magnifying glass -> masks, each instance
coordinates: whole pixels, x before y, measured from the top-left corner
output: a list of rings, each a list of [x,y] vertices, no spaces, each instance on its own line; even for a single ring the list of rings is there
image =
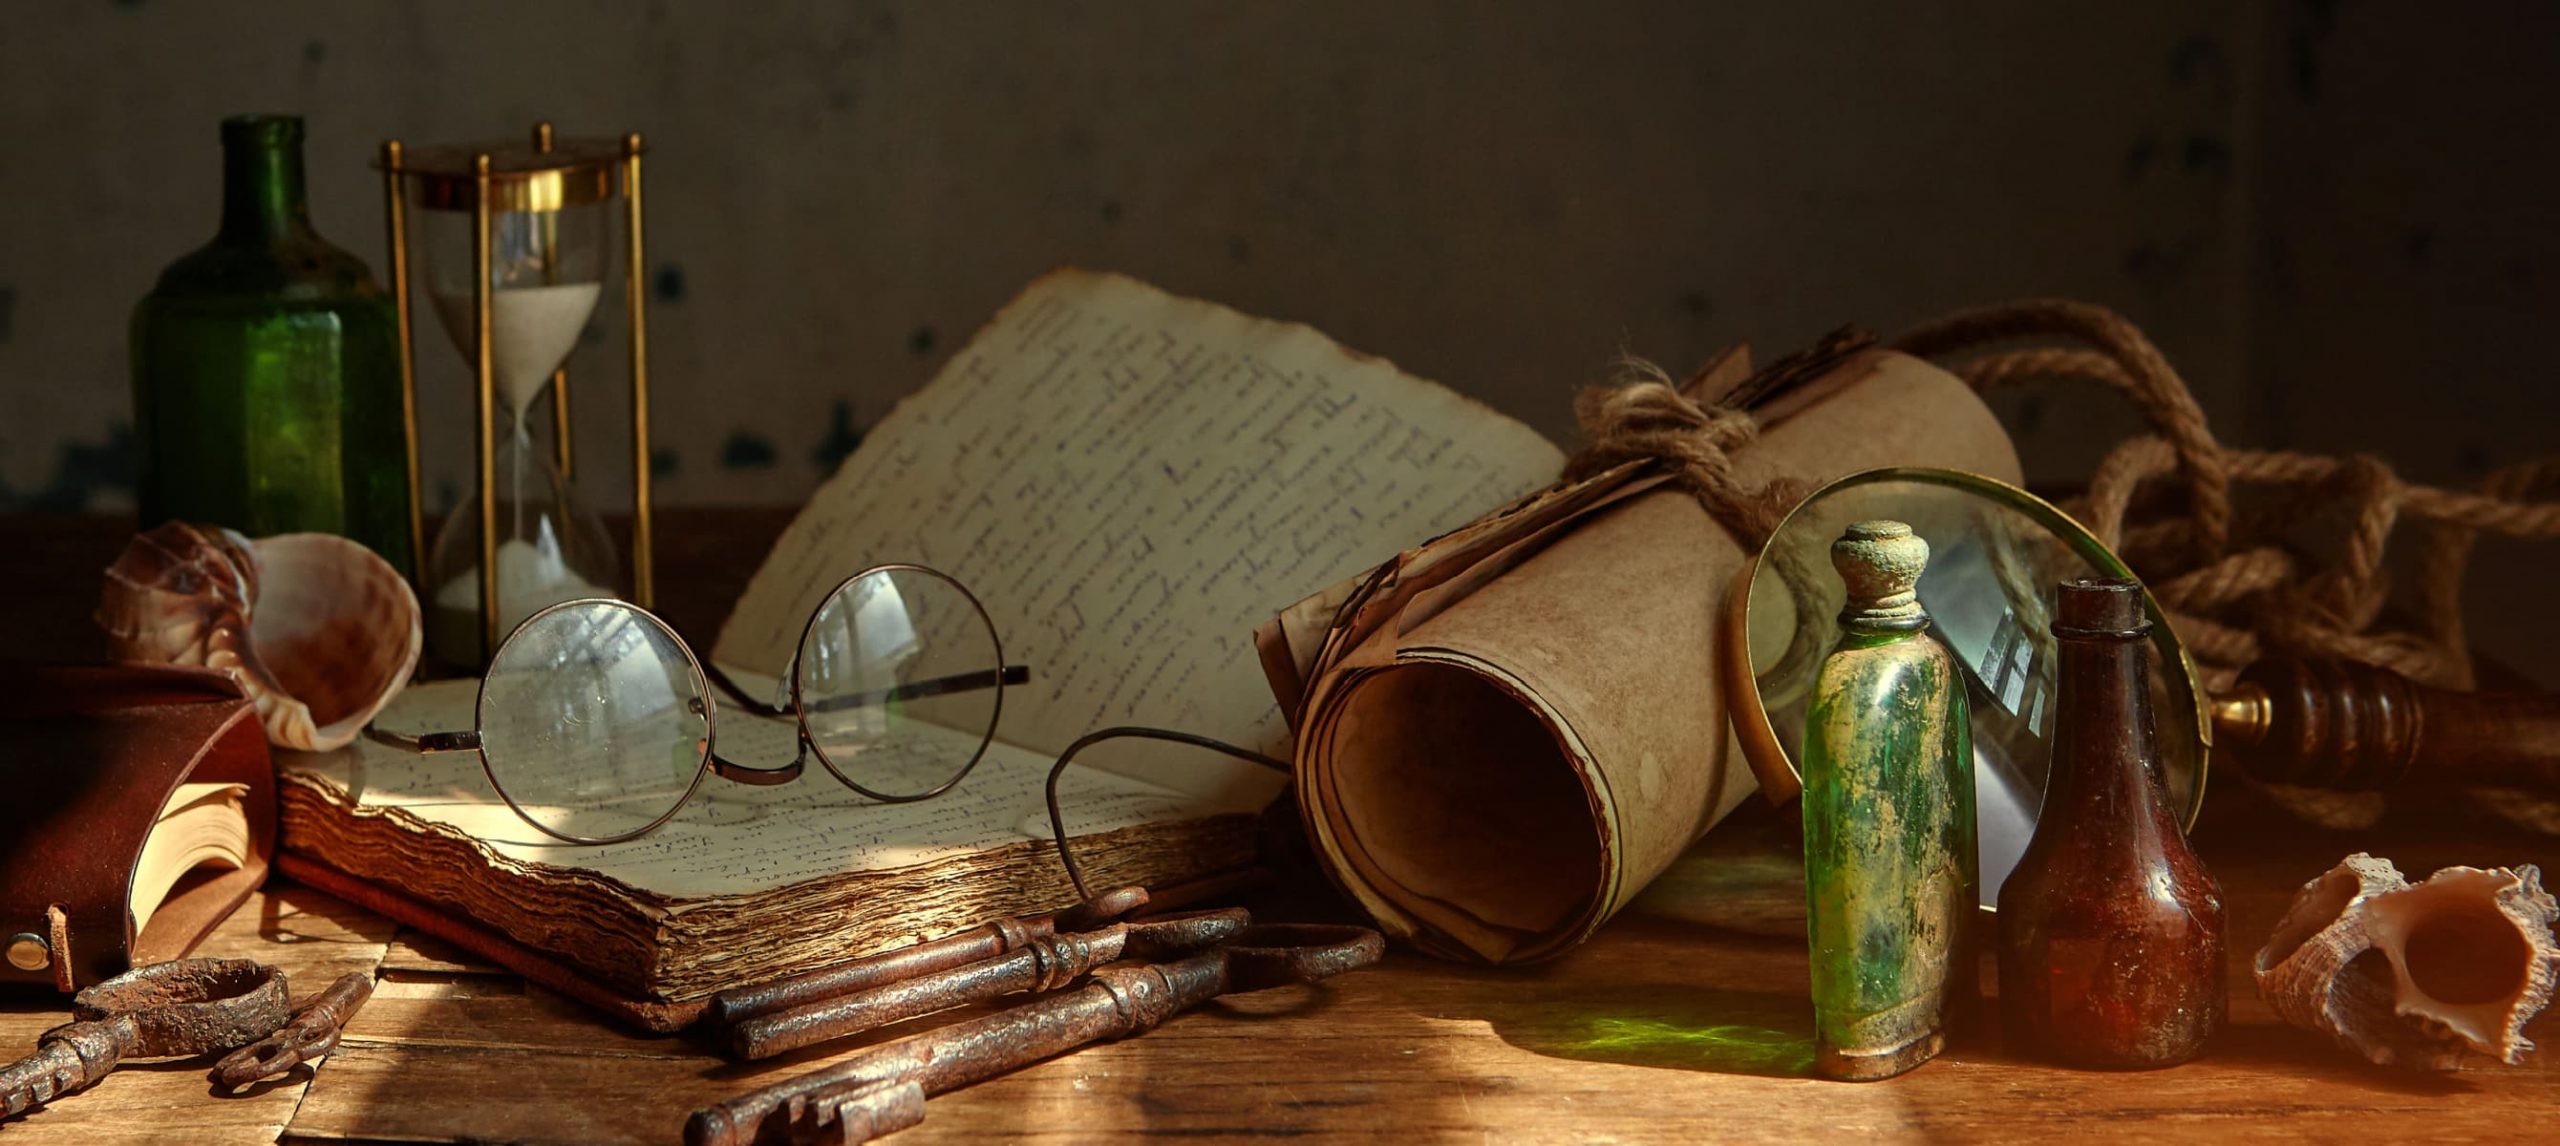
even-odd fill
[[[1765,794],[1778,803],[1796,796],[1805,702],[1822,659],[1837,642],[1845,590],[1829,565],[1829,546],[1853,522],[1880,519],[1908,522],[1930,545],[1931,559],[1917,591],[1935,634],[1963,665],[1974,750],[1981,901],[1988,908],[2032,836],[2050,759],[2057,668],[2048,615],[2055,585],[2078,576],[2133,577],[2127,565],[2082,525],[2042,498],[1995,479],[1961,471],[1908,467],[1866,471],[1838,479],[1800,502],[1736,579],[1729,595],[1718,668],[1738,741]],[[2464,693],[2423,687],[2383,667],[2333,658],[2272,655],[2245,667],[2225,692],[2210,695],[2194,662],[2146,590],[2156,741],[2166,793],[2189,829],[2202,805],[2209,754],[2217,748],[2246,774],[2264,782],[2353,791],[2406,787],[2495,787],[2506,800],[2560,798],[2560,693]]]
[[[2055,725],[2058,650],[2049,629],[2054,586],[2075,577],[2134,577],[2123,561],[2063,511],[2022,489],[1977,474],[1929,468],[1889,468],[1858,473],[1834,481],[1798,504],[1736,579],[1728,599],[1720,666],[1736,737],[1765,794],[1780,802],[1797,795],[1805,704],[1823,657],[1837,644],[1845,590],[1829,564],[1829,546],[1851,523],[1882,518],[1908,523],[1929,545],[1931,560],[1917,590],[1935,634],[1954,654],[1963,671],[1974,747],[1981,903],[1988,908],[2027,847],[2042,803]],[[2199,672],[2146,589],[2156,742],[2167,795],[2189,828],[2201,807],[2213,725]]]

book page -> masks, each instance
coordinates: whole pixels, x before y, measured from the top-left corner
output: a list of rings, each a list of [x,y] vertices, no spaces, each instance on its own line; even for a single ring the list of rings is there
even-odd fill
[[[1181,730],[1285,755],[1286,727],[1259,672],[1252,630],[1288,604],[1554,479],[1562,455],[1533,430],[1454,393],[1342,348],[1316,331],[1170,295],[1122,276],[1061,270],[1034,282],[920,391],[883,419],[784,534],[722,630],[716,659],[770,675],[784,672],[808,616],[840,580],[874,563],[913,562],[946,571],[971,587],[993,618],[1008,661],[1029,665],[1029,683],[1006,689],[1000,739],[1047,754],[1102,726],[1133,724]],[[1122,743],[1078,760],[1241,807],[1272,795],[1278,775],[1205,753]]]
[[[422,753],[365,740],[333,753],[277,752],[278,772],[289,781],[312,782],[361,815],[396,811],[481,842],[499,864],[557,877],[577,868],[673,899],[751,894],[827,876],[934,862],[1049,835],[1042,787],[1051,760],[999,742],[953,791],[919,804],[878,804],[842,786],[812,759],[799,779],[765,788],[709,777],[677,817],[646,836],[620,844],[578,845],[557,842],[526,823],[496,794],[475,752]],[[1200,800],[1106,772],[1073,768],[1061,781],[1061,805],[1071,834],[1080,835],[1212,814]],[[377,719],[381,729],[405,733],[472,728],[477,681],[451,680],[412,686]],[[715,749],[728,759],[759,766],[791,760],[798,744],[793,722],[722,708],[715,729]]]
[[[198,781],[179,784],[172,790],[139,854],[129,883],[128,902],[136,934],[140,934],[180,880],[196,867],[209,865],[236,870],[248,862],[253,850],[244,804],[249,790],[247,784]]]

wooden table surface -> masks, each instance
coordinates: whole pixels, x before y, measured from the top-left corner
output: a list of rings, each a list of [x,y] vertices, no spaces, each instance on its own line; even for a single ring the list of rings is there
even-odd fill
[[[2238,783],[2219,780],[2196,839],[2224,885],[2233,940],[2231,1024],[2200,1061],[2162,1071],[2118,1075],[2054,1068],[2008,1057],[1987,1032],[1966,1037],[1938,1061],[1887,1083],[1841,1084],[1809,1078],[1810,1019],[1796,870],[1785,857],[1788,811],[1746,808],[1593,941],[1555,962],[1519,969],[1463,968],[1403,954],[1328,984],[1222,1001],[1133,1041],[1088,1049],[931,1102],[927,1122],[896,1140],[1341,1137],[1410,1140],[1973,1140],[2014,1138],[2550,1140],[2560,1079],[2544,1059],[2427,1075],[2370,1066],[2276,1020],[2250,987],[2247,963],[2298,885],[2355,849],[2390,857],[2414,877],[2442,865],[2560,861],[2560,841],[2518,835],[2444,807],[2400,809],[2376,832],[2338,835],[2300,827]],[[641,1037],[606,1026],[572,1003],[328,896],[279,881],[226,924],[198,953],[266,959],[311,991],[347,969],[378,968],[382,986],[323,1066],[235,1099],[211,1096],[202,1059],[138,1066],[0,1129],[15,1143],[521,1142],[673,1142],[691,1108],[831,1060],[815,1051],[750,1069],[727,1064],[682,1037]],[[0,583],[22,656],[71,657],[94,653],[85,620],[99,568],[122,540],[120,522],[0,517]],[[668,514],[660,577],[679,625],[706,638],[783,517],[751,514]],[[51,996],[0,999],[0,1047],[24,1048],[65,1014]],[[2548,1014],[2529,1033],[2560,1035]]]

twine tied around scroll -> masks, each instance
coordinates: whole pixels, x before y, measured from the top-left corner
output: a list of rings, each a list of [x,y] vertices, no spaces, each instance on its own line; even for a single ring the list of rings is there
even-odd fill
[[[2377,458],[2239,449],[2220,445],[2183,379],[2137,326],[2104,307],[2069,300],[2028,299],[1960,312],[1908,332],[1892,343],[1896,350],[1945,362],[1977,391],[2053,381],[2095,382],[2122,393],[2139,408],[2154,432],[2124,441],[2101,460],[2084,496],[2063,505],[2142,576],[2215,689],[2227,688],[2242,667],[2270,653],[2344,657],[2388,667],[2423,683],[2466,690],[2474,685],[2461,605],[2462,576],[2477,537],[2484,532],[2519,538],[2560,538],[2560,502],[2533,500],[2560,486],[2560,458],[2541,459],[2493,472],[2472,492],[2407,483]],[[1758,424],[1743,410],[1692,402],[1657,366],[1629,361],[1616,382],[1586,389],[1575,408],[1588,444],[1567,467],[1576,478],[1637,458],[1661,457],[1715,519],[1756,545],[1810,489],[1784,480],[1753,488],[1737,478],[1730,454],[1756,438]],[[2416,570],[2414,629],[2378,626],[2390,594],[2388,542],[2404,519],[2425,535]],[[2316,560],[2298,543],[2301,524],[2342,514],[2345,527],[2334,556]],[[1994,349],[2031,339],[2045,345]]]
[[[1751,548],[1760,545],[1811,488],[1798,480],[1780,479],[1764,486],[1748,486],[1735,475],[1731,454],[1757,438],[1758,423],[1748,412],[1732,407],[1699,403],[1684,395],[1668,375],[1652,363],[1631,359],[1621,362],[1616,380],[1586,388],[1576,399],[1576,417],[1588,444],[1569,460],[1563,477],[1574,482],[1630,461],[1657,457],[1671,467],[1679,483],[1697,498],[1708,513]]]
[[[1853,326],[1837,329],[1811,345],[1774,361],[1726,391],[1724,403],[1700,403],[1689,396],[1704,377],[1681,387],[1656,364],[1630,356],[1619,359],[1611,380],[1587,388],[1576,397],[1576,417],[1587,444],[1566,462],[1563,478],[1575,482],[1631,461],[1657,460],[1669,466],[1676,480],[1749,549],[1758,549],[1814,487],[1803,480],[1780,474],[1759,485],[1749,484],[1737,473],[1732,454],[1756,439],[1760,426],[1747,405],[1818,377],[1879,341],[1874,334]]]

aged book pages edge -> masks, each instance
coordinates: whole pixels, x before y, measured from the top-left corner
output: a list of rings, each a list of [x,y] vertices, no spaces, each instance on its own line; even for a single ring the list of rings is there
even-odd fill
[[[246,812],[247,784],[224,782],[189,782],[176,785],[146,838],[129,881],[128,908],[136,935],[147,930],[151,918],[168,899],[175,888],[202,866],[236,871],[249,863],[255,849]]]
[[[536,952],[554,956],[637,998],[677,1002],[923,937],[964,929],[993,916],[1048,909],[1077,898],[1048,842],[1027,840],[949,860],[821,877],[755,894],[678,899],[659,895],[592,872],[518,865],[464,833],[396,808],[347,806],[314,779],[287,774],[279,779],[279,814],[287,851],[355,878],[393,885],[412,900],[461,915]],[[1076,837],[1077,854],[1092,878],[1160,885],[1249,866],[1254,858],[1252,816],[1222,815]]]

